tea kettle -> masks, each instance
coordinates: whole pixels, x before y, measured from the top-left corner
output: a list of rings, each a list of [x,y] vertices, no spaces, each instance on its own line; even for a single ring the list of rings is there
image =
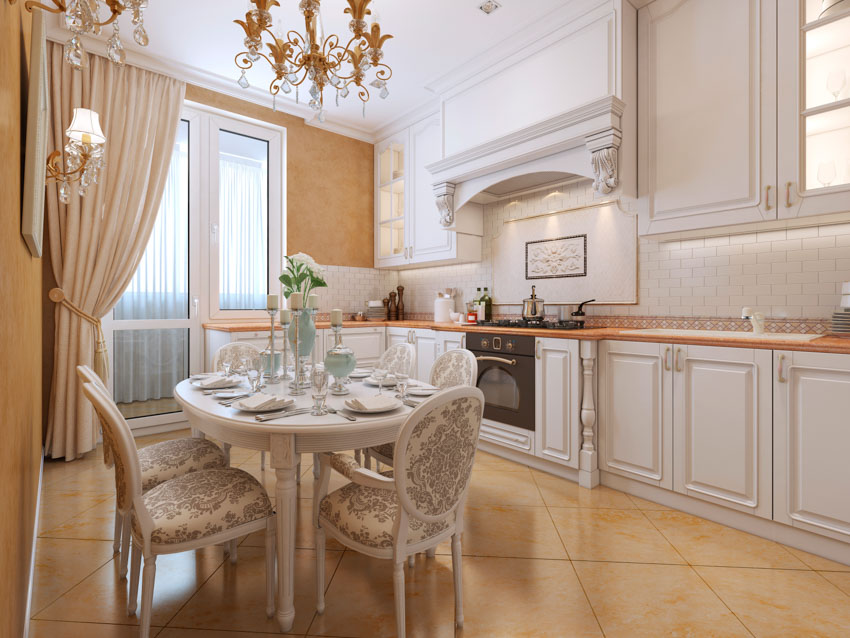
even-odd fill
[[[544,300],[536,296],[536,286],[532,286],[532,292],[530,297],[523,300],[523,306],[522,317],[524,320],[539,321],[543,320],[545,315],[544,306]]]

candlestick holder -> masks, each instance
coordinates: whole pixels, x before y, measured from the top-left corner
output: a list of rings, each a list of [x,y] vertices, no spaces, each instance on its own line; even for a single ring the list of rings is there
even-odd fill
[[[279,309],[273,308],[268,308],[267,311],[270,317],[270,332],[269,355],[269,364],[268,373],[265,375],[271,384],[276,384],[280,382],[280,377],[277,372],[277,369],[275,353],[275,318]]]
[[[303,374],[303,363],[300,356],[299,350],[300,334],[299,330],[300,314],[300,310],[293,312],[292,326],[295,333],[295,338],[293,342],[294,354],[294,368],[293,379],[289,385],[289,394],[292,396],[300,396],[305,394]]]
[[[288,334],[290,325],[290,321],[286,323],[281,323],[283,335],[282,369],[282,373],[280,376],[280,382],[284,382],[292,379],[292,377],[288,371]]]

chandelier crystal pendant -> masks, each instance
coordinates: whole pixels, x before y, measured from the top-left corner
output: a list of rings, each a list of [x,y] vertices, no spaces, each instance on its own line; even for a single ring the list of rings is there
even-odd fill
[[[68,141],[64,148],[66,156],[64,172],[62,168],[62,153],[56,149],[47,157],[47,182],[60,182],[59,199],[64,204],[68,204],[71,192],[70,182],[78,182],[77,191],[80,196],[85,196],[88,188],[99,181],[100,172],[105,166],[103,155],[106,138],[101,128],[98,113],[89,109],[75,107],[72,121],[66,132]]]
[[[82,45],[81,36],[87,34],[98,35],[103,27],[113,24],[113,33],[107,42],[107,57],[115,64],[121,66],[125,62],[126,54],[120,38],[117,18],[127,10],[132,13],[133,39],[141,46],[147,46],[149,41],[144,25],[144,12],[148,5],[148,0],[102,0],[64,0],[51,0],[54,6],[48,6],[34,0],[28,0],[25,4],[25,8],[30,11],[37,8],[53,13],[64,13],[66,27],[72,32],[72,37],[64,44],[64,60],[77,70],[87,66],[87,55]],[[102,21],[99,16],[101,4],[105,4],[110,13],[109,17]]]
[[[237,82],[244,90],[250,86],[246,73],[261,58],[268,62],[275,74],[275,79],[269,84],[269,91],[275,100],[279,92],[287,94],[295,88],[297,102],[299,98],[299,86],[309,84],[310,106],[317,114],[317,120],[324,122],[324,90],[328,87],[336,91],[336,103],[350,95],[352,85],[364,108],[371,95],[365,83],[367,71],[375,69],[375,77],[368,85],[379,90],[379,96],[385,100],[389,95],[388,82],[392,75],[392,69],[383,62],[383,44],[393,36],[381,33],[381,27],[375,15],[370,25],[365,18],[373,14],[368,7],[373,0],[348,0],[344,13],[350,15],[349,28],[352,35],[343,47],[340,36],[333,34],[325,37],[322,26],[320,0],[300,0],[299,7],[305,22],[304,34],[289,29],[284,37],[279,29],[275,35],[270,8],[280,5],[278,0],[249,0],[253,6],[245,15],[245,20],[233,20],[243,28],[245,34],[244,45],[247,49],[235,55],[235,63],[242,72]],[[272,41],[265,42],[269,54],[263,51],[264,34]]]

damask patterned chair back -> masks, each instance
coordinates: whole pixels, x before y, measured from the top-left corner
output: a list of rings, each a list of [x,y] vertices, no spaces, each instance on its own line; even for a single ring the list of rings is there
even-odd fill
[[[484,395],[477,387],[463,386],[442,391],[419,405],[409,416],[396,443],[394,475],[400,502],[409,515],[429,523],[443,520],[463,502],[469,485],[483,412]]]
[[[411,377],[415,376],[416,370],[416,349],[414,345],[409,343],[399,343],[391,346],[382,354],[376,367],[386,370],[391,373],[398,373],[407,374]]]
[[[252,344],[248,343],[235,342],[224,345],[215,352],[212,363],[212,372],[217,371],[219,366],[222,361],[229,361],[234,368],[239,367],[246,356],[254,356],[260,354],[261,350]]]
[[[128,511],[136,498],[141,499],[142,493],[141,471],[137,451],[131,430],[114,402],[102,384],[83,383],[83,392],[92,404],[102,425],[104,441],[108,441],[114,457],[117,500],[117,506],[120,511]],[[136,515],[149,516],[144,507],[136,508]]]
[[[463,386],[477,386],[478,364],[474,354],[467,349],[456,349],[445,352],[436,359],[431,370],[429,384],[444,390],[452,387]]]
[[[78,365],[76,368],[77,374],[81,384],[87,383],[91,383],[100,387],[108,393],[108,389],[103,381],[91,367],[84,365]],[[103,460],[107,468],[112,468],[114,461],[112,451],[105,435],[103,438]],[[104,428],[102,421],[101,428]]]

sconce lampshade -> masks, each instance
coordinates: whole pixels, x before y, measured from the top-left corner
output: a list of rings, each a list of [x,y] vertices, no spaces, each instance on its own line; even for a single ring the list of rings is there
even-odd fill
[[[86,144],[104,144],[106,139],[99,122],[99,113],[85,108],[74,108],[74,113],[72,122],[66,131],[67,136],[71,139]]]

